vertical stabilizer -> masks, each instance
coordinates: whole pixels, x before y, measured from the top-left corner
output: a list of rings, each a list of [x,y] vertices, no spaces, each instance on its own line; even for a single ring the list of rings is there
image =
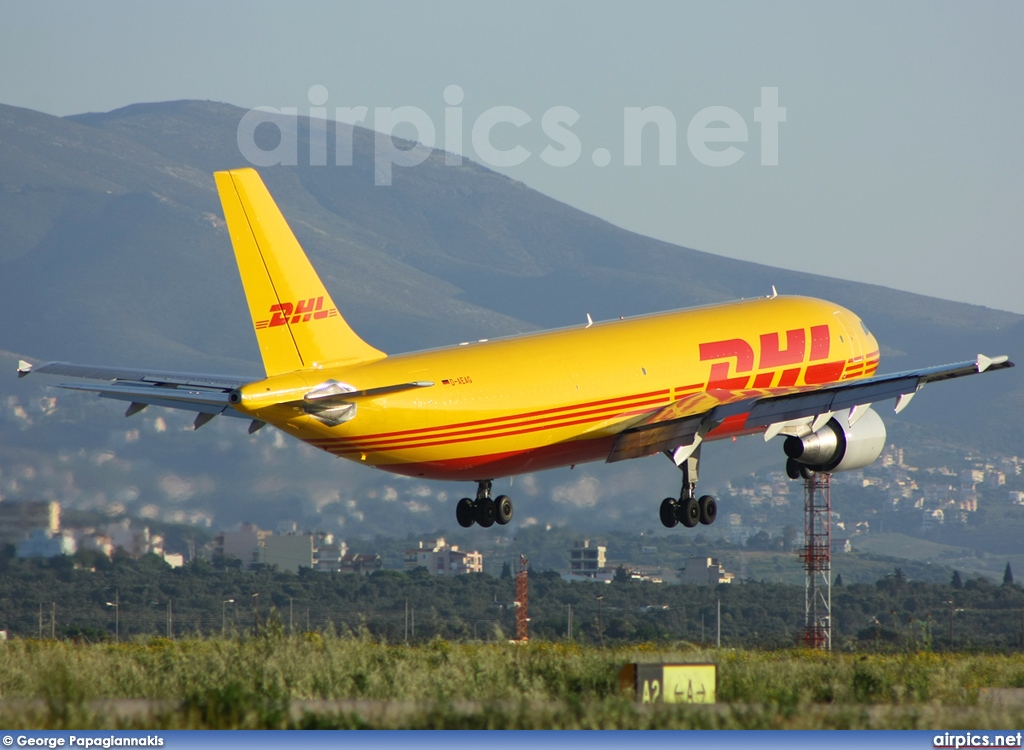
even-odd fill
[[[349,365],[380,359],[387,356],[363,341],[348,325],[339,312],[257,172],[249,168],[214,173],[215,178],[267,376],[330,364]]]

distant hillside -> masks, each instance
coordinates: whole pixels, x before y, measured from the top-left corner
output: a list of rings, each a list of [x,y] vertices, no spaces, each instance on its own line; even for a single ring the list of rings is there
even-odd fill
[[[970,358],[980,351],[1023,357],[1024,317],[1015,314],[718,257],[633,234],[567,206],[478,165],[445,166],[440,151],[416,168],[396,169],[392,187],[373,187],[373,133],[356,129],[353,167],[279,167],[260,170],[347,319],[373,344],[390,353],[579,322],[589,313],[599,319],[765,294],[775,285],[780,291],[828,298],[859,312],[883,344],[882,371]],[[235,140],[240,108],[210,102],[184,101],[135,105],[109,113],[60,118],[0,104],[0,317],[0,349],[37,358],[259,374],[258,356],[211,172],[244,165]],[[1012,417],[1024,410],[1024,387],[1017,370],[977,381],[933,386],[899,417],[887,420],[893,429],[926,439],[1024,455],[1024,437]],[[308,153],[307,123],[300,121],[298,154]],[[121,429],[115,406],[103,404],[112,421],[101,429]],[[318,455],[324,473],[338,472],[337,463]],[[328,164],[334,164],[334,132],[328,132]]]

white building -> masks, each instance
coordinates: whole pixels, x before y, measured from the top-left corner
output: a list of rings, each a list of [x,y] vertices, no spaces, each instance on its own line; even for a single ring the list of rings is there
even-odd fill
[[[77,550],[77,545],[73,536],[68,532],[62,532],[54,533],[48,530],[37,529],[28,536],[20,540],[16,546],[16,555],[20,558],[29,558],[38,557],[49,558],[64,555],[73,555]]]
[[[462,551],[455,545],[449,546],[444,539],[440,538],[435,541],[431,547],[420,542],[418,547],[405,550],[404,558],[405,569],[409,571],[422,566],[435,575],[457,575],[483,572],[483,554],[477,551],[467,552]]]
[[[213,557],[234,557],[242,561],[243,567],[248,567],[252,564],[260,562],[260,544],[261,540],[272,534],[268,531],[262,530],[254,524],[244,523],[237,530],[223,531],[214,539]]]
[[[607,573],[606,547],[601,545],[591,545],[589,538],[575,542],[573,547],[570,551],[570,575],[593,577],[599,577]]]
[[[679,574],[680,583],[712,586],[725,583],[731,583],[735,577],[733,573],[726,572],[724,568],[717,559],[709,557],[692,557],[687,560],[685,569],[681,570]]]
[[[261,540],[258,548],[259,552],[259,562],[268,565],[275,565],[282,571],[297,573],[300,567],[314,568],[314,555],[313,536],[309,534],[294,534],[268,535]]]
[[[314,548],[314,569],[323,572],[340,572],[342,561],[348,551],[347,543],[342,540],[337,540],[331,532],[319,532],[315,535]]]
[[[39,530],[55,535],[60,531],[60,504],[52,501],[24,501],[20,502],[0,501],[0,543],[15,543],[32,532]]]

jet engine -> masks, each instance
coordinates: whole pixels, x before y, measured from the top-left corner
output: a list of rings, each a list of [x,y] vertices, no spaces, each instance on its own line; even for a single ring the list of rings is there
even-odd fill
[[[784,443],[784,451],[790,460],[787,464],[787,471],[792,478],[799,478],[802,469],[818,472],[831,473],[862,468],[871,464],[879,457],[885,445],[886,429],[880,416],[869,407],[863,407],[856,413],[852,425],[846,412],[834,416],[819,430],[803,437],[789,436]]]

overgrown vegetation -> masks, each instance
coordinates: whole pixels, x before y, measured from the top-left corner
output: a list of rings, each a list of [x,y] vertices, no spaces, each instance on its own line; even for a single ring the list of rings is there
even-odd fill
[[[603,649],[570,644],[458,644],[438,639],[420,645],[388,644],[367,635],[340,637],[327,632],[288,637],[278,629],[257,637],[172,641],[158,637],[116,645],[27,640],[6,642],[0,666],[0,721],[10,728],[112,728],[439,727],[748,728],[899,727],[1014,728],[1024,719],[1024,705],[1008,708],[986,702],[982,688],[1024,686],[1024,656],[938,654],[866,655],[796,651],[704,650],[684,643],[665,650],[651,645]],[[719,706],[644,706],[619,691],[617,675],[622,666],[633,661],[693,661],[717,663]],[[124,699],[147,699],[141,707]]]

